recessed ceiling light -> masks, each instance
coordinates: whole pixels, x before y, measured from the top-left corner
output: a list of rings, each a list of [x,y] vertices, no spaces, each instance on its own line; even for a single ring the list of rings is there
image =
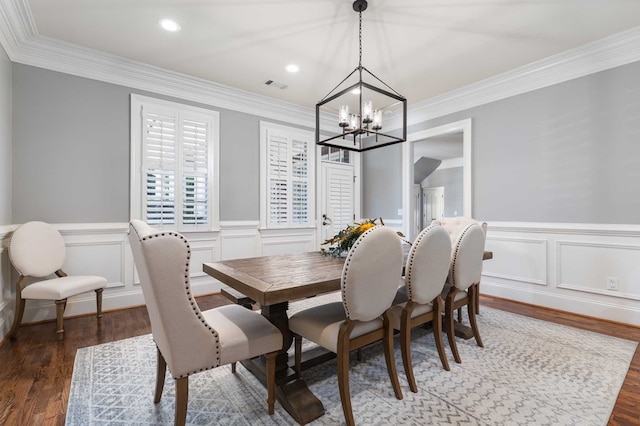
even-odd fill
[[[354,89],[350,92],[355,95],[359,95],[360,93],[360,89],[358,88]]]
[[[298,65],[294,64],[288,64],[285,69],[289,72],[291,73],[295,73],[299,71],[300,69],[300,67]]]
[[[177,32],[181,30],[181,28],[179,24],[175,21],[170,19],[163,19],[159,21],[160,26],[167,31],[173,32]]]

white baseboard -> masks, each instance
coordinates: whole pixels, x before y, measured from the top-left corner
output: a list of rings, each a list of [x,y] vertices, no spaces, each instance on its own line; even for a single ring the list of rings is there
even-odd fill
[[[616,300],[607,301],[601,300],[593,300],[581,297],[580,293],[570,294],[559,294],[538,289],[526,288],[517,288],[507,284],[495,283],[483,278],[480,288],[481,294],[497,297],[566,312],[628,324],[640,326],[640,306],[628,306]]]

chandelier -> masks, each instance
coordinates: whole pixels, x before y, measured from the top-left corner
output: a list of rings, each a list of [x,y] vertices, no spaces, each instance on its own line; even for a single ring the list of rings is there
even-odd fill
[[[362,12],[366,9],[368,4],[366,0],[355,0],[353,4],[353,10],[359,14],[359,62],[357,67],[321,100],[316,105],[316,144],[359,152],[366,151],[406,141],[407,115],[407,102],[405,98],[372,73],[362,65]],[[325,134],[321,135],[320,126],[320,119],[321,115],[336,117],[336,133],[329,135]],[[383,120],[395,122],[399,126],[392,132],[383,132]],[[356,83],[349,83],[357,78]]]

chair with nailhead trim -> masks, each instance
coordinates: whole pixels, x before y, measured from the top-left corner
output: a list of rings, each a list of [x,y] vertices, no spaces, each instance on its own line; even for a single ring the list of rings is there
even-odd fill
[[[68,298],[92,291],[96,292],[96,314],[99,326],[102,315],[102,293],[107,284],[107,280],[103,277],[90,275],[83,276],[75,275],[68,276],[62,269],[66,254],[64,240],[60,233],[50,224],[39,221],[32,221],[24,224],[13,232],[9,245],[9,255],[11,262],[20,276],[19,280],[16,286],[16,308],[13,325],[8,334],[9,339],[15,338],[22,320],[26,299],[37,300],[54,300],[56,305],[57,329],[58,339],[62,340],[64,336],[63,318]],[[40,278],[37,282],[28,283],[32,278]],[[50,278],[54,273],[56,278]]]
[[[167,367],[176,383],[175,425],[184,425],[186,421],[188,400],[188,379],[190,375],[220,366],[263,355],[267,361],[268,414],[273,414],[275,399],[275,363],[277,352],[282,349],[283,340],[281,332],[265,318],[258,313],[237,305],[228,305],[204,311],[200,310],[191,292],[189,273],[191,251],[189,243],[183,235],[169,231],[160,231],[139,220],[132,220],[130,224],[129,239],[151,323],[152,335],[157,347],[157,376],[154,402],[159,403],[163,389]]]
[[[399,288],[391,311],[394,329],[400,330],[400,342],[403,364],[408,383],[412,392],[418,392],[412,366],[410,341],[412,328],[422,324],[432,323],[435,342],[442,365],[445,370],[450,370],[444,349],[442,330],[442,316],[444,304],[441,293],[445,285],[449,269],[451,254],[451,243],[448,232],[440,225],[432,225],[422,230],[412,245],[407,258],[405,270],[405,277],[401,279],[404,285]]]
[[[461,363],[460,356],[456,345],[454,325],[454,310],[467,306],[469,320],[477,345],[483,347],[476,320],[476,305],[478,286],[481,278],[483,257],[485,242],[485,234],[480,224],[473,223],[466,226],[459,234],[453,247],[447,285],[448,290],[445,300],[445,328],[450,346],[456,362]]]
[[[301,363],[301,341],[303,337],[337,354],[337,369],[339,389],[344,415],[347,425],[354,425],[354,419],[351,406],[349,386],[349,352],[382,339],[387,369],[396,398],[403,399],[395,367],[393,343],[393,331],[390,314],[390,310],[402,272],[403,254],[400,240],[395,231],[383,226],[372,228],[361,235],[350,250],[344,264],[341,280],[342,300],[309,308],[292,315],[289,320],[289,327],[295,338],[295,370],[300,375]]]
[[[471,217],[463,216],[456,216],[454,217],[444,217],[438,220],[431,221],[433,225],[441,225],[448,232],[451,239],[452,245],[454,244],[461,231],[468,225],[472,223],[480,224],[486,236],[487,230],[487,222],[479,221]],[[476,313],[480,313],[479,306],[479,299],[480,291],[479,284],[477,284],[478,288],[477,288],[475,304],[476,304]],[[461,310],[458,310],[458,321],[462,321],[462,314]]]

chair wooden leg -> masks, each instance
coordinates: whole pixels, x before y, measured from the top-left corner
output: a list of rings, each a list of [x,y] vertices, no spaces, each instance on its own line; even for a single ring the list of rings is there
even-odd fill
[[[301,373],[301,362],[302,342],[302,338],[300,335],[294,334],[295,347],[294,352],[294,370],[299,377]]]
[[[156,385],[154,399],[154,403],[159,403],[162,395],[165,381],[166,369],[166,361],[163,356],[159,349],[157,347],[157,362],[156,381]]]
[[[410,316],[411,314],[409,306],[405,306],[402,313],[400,327],[400,342],[402,359],[406,377],[411,391],[417,393],[418,391],[412,367],[410,340],[411,336],[411,320]]]
[[[61,340],[64,338],[64,334],[63,321],[64,311],[66,307],[67,299],[60,300],[55,300],[56,308],[57,330],[56,332],[58,335],[58,339]]]
[[[457,321],[460,323],[462,323],[462,308],[459,308],[457,311]]]
[[[233,362],[232,364],[231,362],[231,370],[234,375],[236,372],[236,368],[237,362]]]
[[[341,400],[345,421],[348,426],[355,426],[350,397],[349,380],[349,356],[350,352],[349,341],[351,332],[355,324],[349,320],[346,320],[341,326],[338,335],[337,358],[337,367],[339,392]]]
[[[434,302],[434,308],[433,331],[434,337],[437,350],[443,367],[446,371],[450,371],[447,357],[444,349],[444,345],[442,331],[442,321],[443,301],[439,295]]]
[[[385,357],[388,372],[396,398],[400,401],[403,397],[398,378],[395,363],[393,333],[394,330],[392,324],[390,310],[389,308],[383,315],[384,333],[383,341]]]
[[[266,367],[267,373],[267,389],[268,393],[267,397],[268,409],[268,414],[271,415],[274,413],[275,399],[275,386],[276,364],[276,360],[278,353],[276,350],[276,352],[266,353],[265,356],[267,363]]]
[[[16,295],[16,305],[14,319],[13,324],[9,332],[8,337],[13,340],[15,338],[23,317],[25,306],[25,300],[21,298],[19,292]]]
[[[478,289],[476,285],[472,285],[469,289],[470,293],[469,297],[470,299],[468,305],[468,314],[471,326],[476,342],[479,347],[483,347],[483,343],[480,336],[479,331],[477,324],[476,315],[477,315],[475,302]]]
[[[176,379],[176,389],[175,412],[175,417],[174,424],[177,426],[184,426],[186,422],[187,409],[188,403],[188,395],[189,391],[188,380],[188,376],[182,378]]]
[[[461,363],[461,360],[456,343],[455,337],[454,322],[454,296],[455,292],[450,292],[447,296],[445,304],[445,323],[446,331],[450,347],[454,357],[455,363]]]
[[[95,290],[96,294],[96,306],[97,310],[96,315],[99,324],[101,323],[102,313],[102,311],[103,289],[101,288]]]

